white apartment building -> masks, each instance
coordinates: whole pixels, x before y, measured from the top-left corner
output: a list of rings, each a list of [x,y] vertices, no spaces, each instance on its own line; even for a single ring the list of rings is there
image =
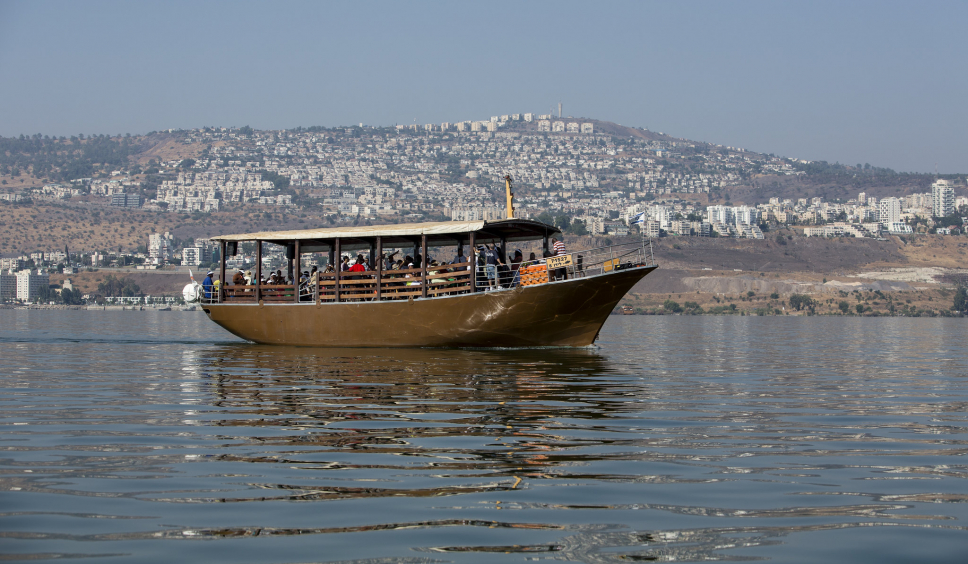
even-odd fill
[[[716,206],[707,206],[707,218],[710,223],[720,223],[724,225],[729,225],[734,223],[733,208],[728,206],[716,205]]]
[[[24,260],[18,257],[12,258],[0,258],[0,270],[6,271],[11,270],[16,271],[22,269],[24,265]]]
[[[38,269],[36,272],[29,270],[24,270],[16,273],[16,285],[17,283],[16,295],[17,299],[26,302],[34,300],[38,295],[39,290],[43,284],[45,286],[49,285],[49,275]]]
[[[890,233],[895,234],[912,234],[913,230],[910,226],[905,223],[900,221],[892,222],[887,224],[887,228]]]
[[[658,238],[660,235],[660,222],[652,220],[648,220],[643,223],[641,227],[645,236],[649,238]]]
[[[204,254],[202,249],[198,247],[189,247],[182,250],[182,265],[191,266],[200,266],[202,263],[203,254]]]
[[[158,265],[163,264],[172,258],[173,244],[173,237],[168,231],[163,234],[152,234],[149,236],[148,253],[151,264]]]
[[[586,220],[586,227],[588,231],[592,234],[596,235],[600,235],[605,233],[605,222],[603,218],[597,217],[587,217]]]
[[[743,224],[751,226],[758,224],[760,219],[760,210],[754,207],[744,206],[738,206],[732,208],[733,217],[736,224]]]
[[[932,213],[934,217],[944,217],[953,214],[955,210],[955,202],[953,185],[949,180],[939,179],[932,184]]]
[[[890,228],[890,225],[895,223],[900,222],[901,210],[901,199],[890,197],[881,199],[878,203],[879,217],[879,222],[885,225],[885,227]]]

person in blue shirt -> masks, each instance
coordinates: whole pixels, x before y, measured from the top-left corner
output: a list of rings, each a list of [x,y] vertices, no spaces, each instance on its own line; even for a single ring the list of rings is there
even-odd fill
[[[204,296],[207,300],[212,298],[212,291],[214,286],[213,277],[215,273],[211,270],[207,272],[207,276],[203,281],[202,285]]]

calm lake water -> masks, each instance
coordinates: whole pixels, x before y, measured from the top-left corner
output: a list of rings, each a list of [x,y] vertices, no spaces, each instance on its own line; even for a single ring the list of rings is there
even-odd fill
[[[643,561],[762,560],[777,562],[962,562],[968,552],[968,324],[964,320],[916,318],[612,317],[595,349],[523,351],[308,349],[256,346],[239,341],[196,312],[0,311],[0,560],[84,559],[97,562],[372,563],[553,561],[607,563]]]

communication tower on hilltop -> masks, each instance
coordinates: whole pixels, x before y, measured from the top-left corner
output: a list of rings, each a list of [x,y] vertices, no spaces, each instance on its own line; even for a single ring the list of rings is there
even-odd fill
[[[558,118],[561,119],[562,115],[562,105],[561,101],[559,101],[558,106]]]

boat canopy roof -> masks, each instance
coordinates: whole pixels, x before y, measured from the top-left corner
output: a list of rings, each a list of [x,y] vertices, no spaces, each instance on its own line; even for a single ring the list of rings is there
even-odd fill
[[[214,236],[211,240],[229,242],[262,241],[286,246],[298,240],[304,252],[317,252],[329,250],[336,239],[340,239],[341,248],[347,250],[368,248],[380,236],[384,247],[409,246],[419,242],[421,236],[426,235],[429,246],[469,244],[469,233],[475,233],[475,244],[496,243],[503,239],[510,242],[538,240],[561,233],[558,228],[538,221],[523,219],[492,220],[410,223],[374,226],[366,226],[263,232]]]

